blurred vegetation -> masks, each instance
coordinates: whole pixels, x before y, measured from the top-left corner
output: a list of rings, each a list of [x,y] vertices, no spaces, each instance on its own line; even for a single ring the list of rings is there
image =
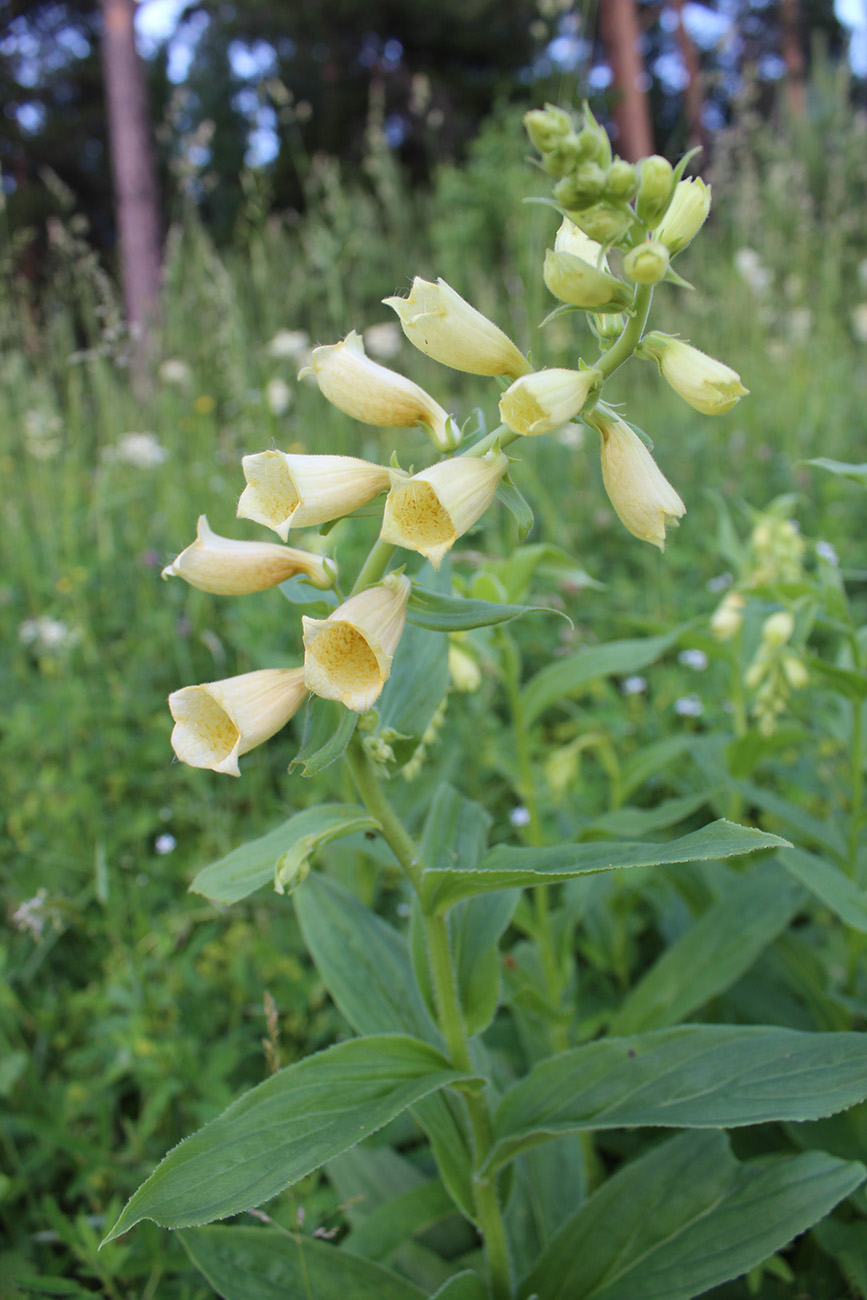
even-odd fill
[[[147,1225],[97,1256],[101,1226],[170,1146],[267,1073],[275,1052],[284,1065],[343,1032],[301,945],[290,905],[267,894],[223,912],[184,892],[196,868],[311,802],[346,794],[332,768],[318,784],[285,775],[299,738],[293,727],[244,759],[241,782],[172,764],[166,695],[180,685],[299,661],[298,621],[277,590],[227,602],[159,579],[161,566],[191,541],[200,512],[221,532],[256,538],[256,527],[233,519],[242,454],[270,446],[381,457],[391,445],[325,405],[295,374],[301,357],[287,330],[324,343],[389,319],[379,301],[417,275],[442,276],[531,350],[535,364],[575,364],[556,321],[539,333],[530,325],[548,311],[538,269],[557,222],[550,210],[520,201],[532,184],[516,110],[504,109],[487,122],[463,167],[440,166],[431,193],[413,191],[396,166],[374,114],[366,135],[362,182],[347,180],[338,161],[317,157],[304,174],[305,215],[277,210],[261,174],[245,173],[233,245],[219,252],[191,201],[169,232],[158,377],[149,399],[134,398],[127,380],[128,348],[114,286],[102,271],[71,193],[56,183],[45,292],[36,298],[8,230],[3,249],[0,469],[5,484],[0,629],[9,651],[1,666],[0,768],[5,792],[2,903],[10,927],[0,949],[0,1093],[3,1097],[0,1296],[91,1295],[189,1300],[209,1294],[169,1235]],[[860,218],[867,179],[867,120],[849,112],[846,88],[830,75],[812,85],[812,116],[777,130],[747,113],[718,140],[711,232],[682,265],[698,293],[676,290],[678,331],[740,371],[752,396],[713,423],[694,415],[650,371],[633,363],[621,382],[689,512],[663,557],[626,535],[608,505],[591,439],[550,437],[523,448],[527,494],[547,533],[602,589],[538,572],[533,594],[570,612],[575,628],[530,618],[515,633],[528,672],[574,647],[710,619],[732,561],[732,531],[743,538],[769,503],[798,520],[813,571],[816,539],[833,548],[864,619],[863,498],[854,485],[803,466],[813,456],[863,461],[867,342],[867,236]],[[728,675],[720,661],[700,673],[671,653],[633,695],[604,680],[550,723],[548,738],[562,765],[540,770],[546,813],[574,834],[576,822],[612,808],[612,779],[647,745],[727,730]],[[451,700],[435,751],[468,795],[481,793],[467,753],[482,752],[494,776],[483,792],[502,838],[517,800],[502,685],[491,670],[477,693]],[[660,944],[655,904],[624,887],[589,927],[581,955],[601,1005],[646,965]],[[792,721],[802,739],[770,757],[757,779],[783,791],[811,736],[828,790],[843,788],[845,716],[819,688],[791,697]],[[476,380],[441,370],[402,341],[389,364],[410,374],[463,419],[482,400]],[[504,582],[515,526],[495,507],[459,567],[467,584]],[[315,1175],[274,1214],[329,1230],[341,1224],[337,1191]],[[388,913],[402,906],[396,882],[341,847],[328,861]],[[798,1276],[814,1299],[848,1294],[838,1267],[803,1245]],[[649,807],[689,791],[683,755],[644,792]],[[425,772],[397,793],[409,813],[425,806]],[[683,920],[661,882],[656,903],[672,933]],[[497,663],[491,636],[479,634],[467,647],[488,668]],[[849,959],[834,939],[822,950],[830,964]],[[267,997],[276,1002],[279,1044],[266,1020]],[[769,1277],[761,1295],[793,1294]],[[567,793],[581,775],[580,808]],[[719,1295],[746,1296],[742,1282]],[[347,545],[339,525],[329,541]]]

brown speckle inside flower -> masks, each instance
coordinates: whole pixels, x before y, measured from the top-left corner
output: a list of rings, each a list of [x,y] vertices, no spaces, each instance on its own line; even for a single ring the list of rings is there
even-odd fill
[[[348,707],[364,711],[371,706],[367,702],[373,689],[375,699],[383,683],[383,677],[374,653],[364,636],[349,623],[335,622],[322,629],[307,650],[306,668],[308,685],[314,692],[327,698],[338,699]]]
[[[394,490],[390,506],[390,518],[408,542],[412,542],[414,548],[429,547],[454,541],[456,537],[454,525],[430,484],[422,481],[409,483]]]
[[[197,767],[209,767],[227,758],[231,753],[239,737],[238,729],[226,712],[204,687],[189,687],[176,692],[170,700],[172,714],[176,722],[173,738],[174,751],[182,761]]]

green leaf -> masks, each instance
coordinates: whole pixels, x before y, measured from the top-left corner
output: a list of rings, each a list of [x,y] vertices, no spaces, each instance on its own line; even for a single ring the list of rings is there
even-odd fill
[[[273,879],[277,860],[287,852],[292,860],[286,865],[296,869],[306,862],[316,849],[334,839],[358,831],[379,829],[379,824],[358,805],[330,803],[303,810],[266,835],[245,844],[200,871],[189,887],[191,891],[223,904],[231,904],[246,897]]]
[[[834,459],[821,457],[807,460],[802,463],[825,470],[837,476],[842,476],[853,480],[867,487],[867,463],[856,464],[844,462]]]
[[[426,1181],[393,1197],[364,1217],[358,1227],[354,1228],[343,1244],[345,1249],[372,1260],[385,1261],[391,1256],[410,1238],[456,1212],[454,1203],[439,1178]]]
[[[408,602],[407,620],[418,627],[440,632],[454,632],[507,623],[526,613],[561,613],[548,607],[504,604],[483,600],[444,595],[414,586]]]
[[[849,1107],[867,1097],[867,1035],[854,1033],[812,1033],[762,1026],[686,1025],[631,1037],[600,1040],[543,1061],[504,1095],[494,1115],[494,1145],[485,1164],[486,1171],[498,1168],[522,1152],[553,1137],[585,1130],[643,1126],[719,1128],[785,1120],[796,1121],[814,1120]]]
[[[448,683],[448,640],[441,635],[412,626],[406,626],[389,677],[375,707],[381,731],[385,729],[403,739],[390,740],[398,762],[406,762],[416,749],[446,694]]]
[[[405,938],[330,878],[315,873],[293,897],[304,941],[327,988],[346,1020],[360,1033],[405,1032],[440,1045],[442,1040],[418,992]],[[472,1156],[460,1097],[436,1093],[417,1103],[412,1111],[430,1138],[442,1177],[457,1205],[468,1218],[473,1218]]]
[[[804,744],[809,738],[809,733],[803,728],[795,725],[781,727],[768,737],[750,733],[729,743],[725,748],[727,766],[732,776],[737,779],[750,777],[758,766],[775,755],[787,749],[796,749]]]
[[[688,1300],[753,1268],[820,1219],[861,1184],[867,1172],[862,1165],[813,1152],[756,1164],[740,1164],[732,1157],[724,1134],[688,1132],[656,1147],[614,1174],[564,1225],[518,1290],[519,1300],[537,1296],[550,1300],[675,1300]]]
[[[328,990],[344,1018],[360,1034],[406,1033],[442,1047],[442,1040],[419,995],[413,975],[404,937],[331,878],[314,872],[293,899],[304,942]]]
[[[147,1217],[165,1228],[196,1226],[261,1205],[329,1159],[370,1135],[421,1098],[437,1090],[472,1078],[452,1070],[444,1057],[430,1045],[404,1035],[383,1035],[344,1042],[285,1068],[232,1103],[225,1112],[173,1149],[132,1197],[104,1241],[111,1241]]]
[[[499,1003],[500,983],[499,941],[510,921],[520,895],[518,891],[503,891],[498,894],[462,900],[448,916],[449,939],[466,1030],[472,1036],[481,1032],[492,1020]],[[449,784],[443,783],[437,788],[426,819],[420,847],[422,860],[428,865],[446,870],[458,863],[467,868],[475,867],[486,851],[491,818],[482,805],[464,798]],[[421,911],[416,902],[413,909],[410,937],[416,979],[430,1013],[435,1016],[435,1002]]]
[[[629,992],[610,1025],[611,1034],[624,1035],[677,1023],[735,983],[786,927],[804,900],[803,892],[776,860],[762,864],[744,876],[734,877],[725,895],[676,940]]]
[[[556,883],[582,875],[602,871],[694,861],[722,859],[768,848],[786,846],[787,841],[752,828],[739,826],[723,818],[695,832],[664,844],[595,842],[583,844],[566,844],[552,848],[499,846],[493,849],[474,869],[464,869],[459,863],[447,868],[429,868],[423,874],[421,894],[423,906],[428,910],[444,912],[461,898],[501,889]]]
[[[513,1189],[506,1208],[506,1225],[515,1268],[519,1276],[530,1269],[566,1218],[576,1210],[587,1194],[587,1178],[585,1150],[580,1136],[570,1135],[552,1139],[518,1156],[513,1166]]]
[[[306,606],[305,612],[311,617],[327,618],[338,603],[337,594],[331,589],[323,589],[314,587],[301,576],[296,576],[279,584],[280,593],[292,604]]]
[[[747,781],[735,781],[733,786],[743,797],[747,804],[757,807],[780,821],[788,831],[797,832],[839,857],[846,858],[846,845],[836,828],[826,819],[819,818],[807,812],[799,805],[785,799],[774,791]]]
[[[513,482],[510,476],[505,475],[498,486],[497,491],[497,497],[509,510],[515,519],[517,527],[517,535],[519,543],[525,541],[534,526],[534,514],[529,504]]]
[[[658,832],[687,820],[713,798],[715,790],[707,789],[701,793],[659,801],[649,808],[623,807],[594,817],[581,827],[581,839],[587,839],[591,833],[595,835],[601,833],[623,837],[635,837]]]
[[[179,1234],[191,1260],[224,1300],[395,1300],[424,1300],[424,1293],[409,1281],[378,1265],[309,1237],[300,1238],[284,1231],[267,1228],[233,1226],[190,1229]]]
[[[867,932],[867,894],[837,867],[822,858],[798,848],[782,850],[779,855],[781,862],[799,881],[839,917],[845,924],[862,932]]]
[[[810,672],[825,678],[828,683],[840,694],[852,700],[859,701],[867,699],[867,673],[862,669],[852,669],[833,664],[814,655],[808,655],[804,661]]]
[[[477,1274],[468,1270],[456,1275],[430,1297],[430,1300],[488,1300],[488,1291]]]
[[[329,708],[330,702],[314,699],[309,702],[306,713],[304,734],[299,752],[291,762],[288,770],[291,775],[299,765],[303,777],[312,777],[322,771],[340,758],[345,751],[358,723],[358,714],[340,705]],[[340,711],[335,716],[335,708]]]
[[[529,726],[549,707],[586,686],[590,682],[601,677],[634,673],[659,659],[679,638],[683,630],[679,628],[671,632],[657,637],[616,641],[595,646],[549,664],[528,681],[522,690],[525,724]]]

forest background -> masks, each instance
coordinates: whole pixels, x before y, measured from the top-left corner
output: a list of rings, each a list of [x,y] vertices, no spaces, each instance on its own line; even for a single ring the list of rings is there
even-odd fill
[[[153,237],[152,260],[124,259],[110,141],[124,125],[106,111],[112,12],[133,32],[130,0],[0,3],[0,265],[2,269],[0,467],[3,482],[0,765],[5,796],[1,1013],[0,1295],[208,1296],[178,1244],[149,1224],[97,1255],[100,1231],[165,1150],[279,1062],[287,1064],[344,1032],[283,901],[259,897],[225,913],[184,891],[197,868],[322,796],[322,787],[286,777],[292,735],[248,757],[241,783],[171,765],[166,695],[178,685],[288,660],[274,592],[232,603],[160,584],[160,568],[186,544],[199,508],[222,533],[233,527],[239,454],[267,445],[378,456],[376,434],[359,435],[294,377],[308,345],[368,327],[368,349],[424,383],[428,364],[401,342],[379,301],[418,275],[442,276],[548,364],[565,363],[556,327],[539,340],[528,325],[549,310],[537,276],[553,217],[520,199],[534,185],[519,120],[529,106],[590,102],[627,159],[654,149],[674,160],[695,143],[716,199],[708,235],[686,272],[704,290],[679,302],[678,326],[741,371],[752,396],[709,429],[641,374],[629,381],[643,424],[665,432],[666,467],[690,511],[662,559],[629,542],[601,494],[597,461],[574,435],[529,452],[534,508],[562,553],[533,577],[544,601],[567,608],[576,626],[561,633],[529,623],[517,634],[529,669],[584,645],[693,626],[651,669],[594,678],[538,743],[538,783],[553,814],[578,774],[589,835],[628,798],[645,806],[715,798],[710,774],[694,775],[695,743],[731,729],[732,668],[706,630],[711,613],[747,558],[756,520],[797,518],[812,572],[841,574],[863,606],[863,497],[858,483],[806,465],[813,458],[863,461],[867,326],[867,95],[864,14],[820,0],[698,3],[605,0],[601,11],[556,0],[198,4],[140,6],[137,63],[146,92],[145,138],[130,185]],[[820,824],[840,811],[836,771],[851,706],[818,685],[792,697],[780,729],[737,768],[743,817],[775,830],[773,795],[814,782],[792,802]],[[833,949],[806,956],[776,931],[707,1001],[729,1014],[764,997],[772,1023],[846,1027]],[[481,747],[495,773],[484,793],[500,839],[521,829],[523,802],[498,681],[493,673],[450,709],[438,756],[467,784],[464,754]],[[650,889],[624,893],[583,939],[582,958],[598,984],[624,993],[686,922]],[[794,1295],[793,1278],[815,1299],[864,1294],[867,1260],[849,1240],[810,1240],[755,1279],[719,1288],[719,1297]],[[352,1195],[338,1177],[313,1176],[292,1193],[310,1231],[341,1233],[352,1218]],[[334,853],[328,862],[388,915],[403,906],[395,879]],[[508,557],[512,525],[494,518],[478,534],[479,553]],[[629,759],[651,743],[664,758],[644,789]],[[473,381],[454,376],[454,408],[473,410]],[[424,778],[404,791],[409,811],[425,804]],[[485,665],[485,639],[468,648]]]

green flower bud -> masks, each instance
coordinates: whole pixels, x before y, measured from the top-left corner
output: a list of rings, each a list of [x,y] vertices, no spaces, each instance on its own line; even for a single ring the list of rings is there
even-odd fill
[[[637,216],[651,228],[655,228],[666,212],[671,201],[674,186],[672,166],[666,159],[658,155],[652,155],[640,161],[639,170],[639,184],[636,205]]]
[[[578,140],[580,144],[584,161],[599,161],[604,155],[604,142],[601,129],[586,127],[578,134]]]
[[[569,115],[555,106],[547,104],[544,110],[533,110],[524,115],[523,122],[531,142],[538,151],[543,154],[549,152],[568,135],[572,132],[572,122]]]
[[[611,165],[608,178],[608,194],[626,201],[630,200],[636,193],[638,188],[638,179],[635,167],[624,160],[617,158]]]
[[[624,257],[623,268],[629,278],[642,285],[656,284],[664,278],[669,266],[669,252],[665,245],[656,241],[645,241],[634,248]]]
[[[631,302],[632,295],[626,285],[605,271],[579,257],[566,252],[547,250],[543,272],[545,284],[554,296],[571,305],[587,309],[592,308],[626,306]]]
[[[603,341],[615,340],[620,337],[626,324],[626,318],[620,313],[594,314],[593,321],[597,335]]]
[[[708,215],[711,204],[711,189],[700,178],[678,181],[669,209],[654,233],[657,240],[665,244],[672,256],[687,246],[702,227]]]
[[[630,213],[613,209],[604,203],[598,203],[583,210],[570,211],[570,215],[575,224],[594,240],[607,245],[614,244],[624,236],[632,224],[632,217]]]
[[[607,174],[595,163],[583,163],[570,175],[561,181],[554,189],[555,198],[566,208],[580,210],[596,202],[604,192],[607,184]]]

